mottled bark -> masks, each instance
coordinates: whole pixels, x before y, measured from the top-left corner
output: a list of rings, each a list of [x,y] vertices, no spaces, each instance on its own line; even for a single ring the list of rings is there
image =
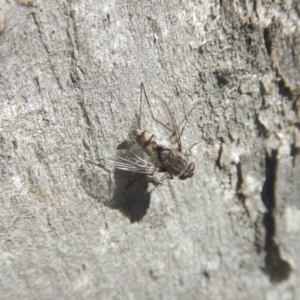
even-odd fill
[[[300,6],[297,1],[278,4],[272,2],[230,1],[56,1],[22,0],[11,2],[1,0],[0,5],[0,213],[1,225],[0,290],[4,299],[299,299],[300,231],[300,122]],[[196,167],[194,178],[183,181],[166,179],[158,187],[146,175],[127,186],[138,174],[114,170],[101,159],[119,148],[127,147],[127,139],[137,119],[146,113],[140,106],[140,85],[143,81],[149,97],[161,97],[167,102],[179,124],[190,110],[182,138],[184,150],[197,143],[191,150]]]

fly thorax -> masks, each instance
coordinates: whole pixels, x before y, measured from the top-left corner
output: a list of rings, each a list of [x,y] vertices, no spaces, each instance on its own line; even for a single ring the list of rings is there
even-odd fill
[[[159,150],[159,156],[162,162],[163,167],[168,170],[169,173],[176,176],[181,175],[185,170],[187,166],[187,160],[185,156],[177,150],[163,149],[162,148],[160,152]]]

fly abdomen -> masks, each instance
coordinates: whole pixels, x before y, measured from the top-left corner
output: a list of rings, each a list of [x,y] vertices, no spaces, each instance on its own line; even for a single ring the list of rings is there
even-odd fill
[[[142,131],[137,129],[133,131],[133,136],[134,134],[135,139],[138,144],[144,151],[144,152],[150,156],[156,155],[156,152],[157,144],[155,140],[155,136],[152,134],[146,131]]]

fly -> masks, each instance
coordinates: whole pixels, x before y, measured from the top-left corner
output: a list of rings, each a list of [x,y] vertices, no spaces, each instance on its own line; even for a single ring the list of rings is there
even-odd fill
[[[138,148],[126,149],[117,150],[115,156],[104,158],[116,168],[129,171],[145,174],[152,175],[156,172],[165,172],[169,173],[170,177],[177,176],[182,180],[190,178],[194,175],[195,164],[193,162],[189,163],[186,157],[182,152],[182,148],[180,134],[174,118],[169,108],[164,100],[160,99],[151,99],[149,102],[143,83],[141,83],[141,93],[144,93],[148,105],[150,110],[153,121],[153,133],[152,133],[138,129],[133,130],[133,135],[138,146]]]

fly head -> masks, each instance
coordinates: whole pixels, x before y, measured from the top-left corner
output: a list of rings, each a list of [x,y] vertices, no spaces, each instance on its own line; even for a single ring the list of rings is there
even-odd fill
[[[190,163],[185,171],[179,178],[181,180],[185,180],[185,179],[193,177],[194,173],[195,165],[192,161],[192,163]]]

